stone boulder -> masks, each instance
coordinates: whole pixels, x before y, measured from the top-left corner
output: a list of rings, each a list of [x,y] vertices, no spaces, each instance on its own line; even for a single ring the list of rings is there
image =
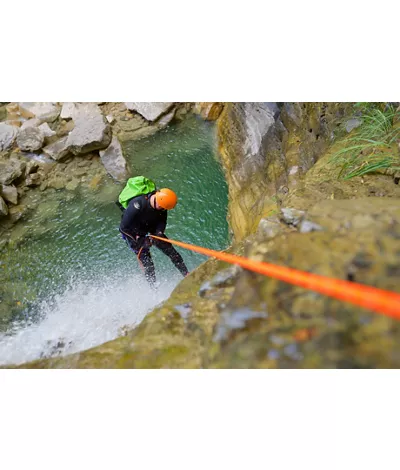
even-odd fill
[[[171,109],[173,110],[161,117],[159,121],[157,123],[158,127],[162,129],[163,128],[165,127],[174,119],[175,115],[175,109]]]
[[[51,102],[19,102],[19,109],[21,116],[28,119],[31,118],[38,118],[42,122],[54,122],[58,117],[60,113],[60,108],[57,103]]]
[[[21,131],[26,129],[30,127],[39,127],[41,123],[41,120],[37,118],[33,118],[26,120],[21,126]]]
[[[105,119],[97,105],[91,103],[77,104],[73,119],[75,126],[68,136],[66,145],[73,154],[77,155],[87,153],[92,151],[106,148],[110,144],[112,136],[111,128]]]
[[[101,160],[107,172],[117,181],[123,182],[126,181],[129,176],[129,172],[128,167],[126,160],[123,155],[122,149],[118,139],[115,135],[107,149],[99,152]]]
[[[32,118],[24,122],[21,127],[21,131],[26,129],[30,127],[39,128],[42,132],[45,138],[51,137],[57,134],[56,133],[56,132],[52,130],[49,126],[47,122],[42,123],[41,119],[36,118]]]
[[[2,185],[4,184],[0,185],[0,196],[6,201],[11,203],[15,205],[18,203],[18,193],[17,188],[13,185]]]
[[[6,150],[12,146],[16,138],[18,133],[18,129],[15,127],[4,123],[0,123],[0,151]]]
[[[17,139],[17,144],[19,148],[23,151],[28,151],[33,152],[39,150],[43,146],[45,137],[41,129],[37,127],[27,127],[19,132]]]
[[[76,111],[76,103],[72,102],[64,102],[61,110],[60,117],[61,119],[66,120],[73,119],[75,111]]]
[[[128,110],[136,112],[143,116],[146,120],[150,121],[154,121],[158,119],[162,115],[169,111],[174,104],[173,102],[124,102]]]
[[[5,163],[0,161],[0,184],[5,185],[9,185],[15,180],[21,177],[24,172],[26,167],[26,163],[18,160],[10,160]]]
[[[0,197],[0,216],[7,216],[8,214],[8,207],[7,205],[1,196]]]
[[[56,161],[61,161],[67,158],[70,154],[69,148],[67,144],[68,136],[65,136],[53,143],[43,148],[43,152],[52,159]]]

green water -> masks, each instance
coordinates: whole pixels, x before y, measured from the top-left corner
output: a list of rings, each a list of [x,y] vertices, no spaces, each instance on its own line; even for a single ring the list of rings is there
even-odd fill
[[[93,280],[127,278],[141,275],[136,258],[121,239],[118,230],[121,214],[114,202],[123,186],[108,178],[98,192],[78,190],[73,194],[65,190],[37,192],[42,201],[38,209],[15,227],[15,235],[24,231],[23,243],[15,236],[16,242],[2,250],[0,257],[0,281],[2,285],[1,294],[0,322],[3,330],[12,319],[31,315],[37,305],[44,300],[63,293],[68,286]],[[135,174],[142,174],[153,179],[159,188],[165,186],[174,189],[178,195],[179,201],[175,209],[169,213],[166,233],[169,237],[219,250],[224,248],[229,244],[226,218],[227,206],[227,187],[216,154],[215,129],[213,125],[193,117],[161,131],[152,137],[136,142],[127,142],[123,149]],[[174,278],[177,282],[181,277],[167,257],[157,250],[152,249],[158,281]],[[190,271],[199,265],[206,257],[179,249]]]

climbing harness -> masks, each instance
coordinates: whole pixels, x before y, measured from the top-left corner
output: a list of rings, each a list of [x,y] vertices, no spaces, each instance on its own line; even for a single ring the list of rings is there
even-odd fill
[[[393,292],[357,283],[325,276],[264,262],[248,259],[240,256],[213,250],[153,235],[149,235],[153,238],[168,242],[189,250],[233,264],[238,265],[248,270],[317,292],[339,300],[351,303],[387,316],[395,319],[400,320],[400,294]]]

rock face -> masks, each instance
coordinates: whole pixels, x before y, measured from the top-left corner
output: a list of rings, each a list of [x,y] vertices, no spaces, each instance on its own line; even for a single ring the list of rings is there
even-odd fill
[[[276,103],[227,103],[218,121],[219,147],[230,189],[229,220],[236,240],[240,240],[255,230],[262,216],[276,205],[276,200],[287,192],[291,167],[297,167],[296,177],[301,177],[308,169],[312,167],[331,142],[331,135],[338,119],[344,115],[349,105],[334,103],[283,103],[278,106]]]
[[[197,102],[194,108],[194,111],[205,119],[207,120],[214,121],[218,119],[221,114],[224,107],[223,103],[215,102]]]
[[[97,105],[90,103],[86,103],[78,105],[74,115],[74,122],[75,126],[68,136],[66,145],[72,153],[76,155],[91,152],[91,151],[105,148],[110,144],[112,135],[111,128],[100,111]]]
[[[12,146],[17,136],[18,132],[18,130],[13,126],[8,125],[4,123],[0,123],[0,151],[6,150]]]
[[[126,102],[125,105],[130,111],[134,111],[138,113],[142,116],[149,121],[154,121],[159,118],[162,114],[166,113],[174,104],[173,102]]]
[[[24,151],[36,151],[40,149],[43,145],[45,136],[40,128],[36,127],[27,127],[19,132],[17,139],[17,144],[20,149]]]
[[[19,109],[22,117],[27,118],[38,118],[42,122],[54,122],[58,117],[60,113],[60,107],[56,103],[46,102],[19,102]]]
[[[129,172],[128,167],[126,160],[123,155],[122,149],[118,138],[114,136],[110,144],[106,150],[100,151],[100,157],[103,164],[107,172],[116,180],[122,182],[126,181],[129,176]]]

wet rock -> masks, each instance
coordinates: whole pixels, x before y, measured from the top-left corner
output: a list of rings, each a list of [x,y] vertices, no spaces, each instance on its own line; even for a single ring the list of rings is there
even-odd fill
[[[4,123],[0,123],[0,151],[6,150],[10,148],[13,144],[18,134],[18,129],[13,126],[8,125]]]
[[[26,163],[18,160],[11,160],[5,163],[0,162],[0,184],[5,185],[10,185],[14,181],[21,177],[26,167]]]
[[[65,136],[54,143],[47,146],[43,148],[43,151],[47,156],[56,161],[61,161],[67,158],[70,154],[69,147],[67,143],[68,139],[68,136]]]
[[[345,127],[346,131],[349,133],[354,129],[358,127],[362,124],[362,122],[361,120],[356,118],[352,118],[346,122]]]
[[[110,144],[106,150],[99,152],[101,160],[106,170],[116,181],[125,182],[129,176],[129,171],[127,162],[123,154],[121,146],[118,139],[115,135]]]
[[[40,128],[34,127],[27,127],[19,132],[17,139],[17,144],[19,148],[23,151],[36,151],[40,149],[43,145],[44,141],[44,135]]]
[[[0,216],[7,216],[8,214],[8,207],[3,198],[0,195]]]
[[[19,102],[19,108],[21,115],[26,118],[38,118],[42,122],[54,122],[58,117],[60,113],[60,107],[56,103],[50,102]]]
[[[125,104],[127,109],[138,113],[142,116],[149,121],[153,121],[157,120],[160,116],[168,111],[174,104],[173,102],[126,102]]]
[[[0,185],[0,196],[2,196],[4,200],[11,203],[15,205],[18,203],[18,193],[17,188],[13,185]]]
[[[76,155],[90,152],[94,150],[104,149],[110,144],[112,135],[111,128],[105,119],[97,105],[90,103],[86,103],[78,105],[74,115],[74,122],[75,126],[68,136],[66,145],[72,153]]]

